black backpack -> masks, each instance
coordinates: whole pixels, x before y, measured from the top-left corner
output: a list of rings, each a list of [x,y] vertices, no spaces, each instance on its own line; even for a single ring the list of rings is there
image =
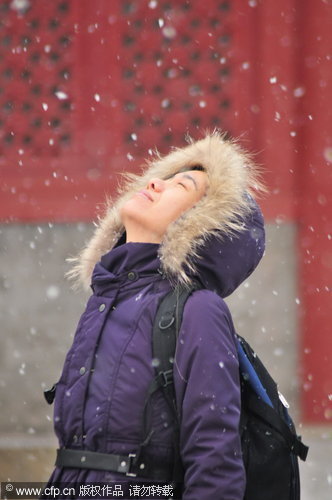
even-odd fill
[[[308,449],[297,435],[294,424],[287,410],[287,404],[278,391],[276,384],[263,364],[248,343],[241,337],[237,335],[237,342],[240,371],[242,401],[240,429],[243,457],[247,480],[244,500],[300,500],[300,483],[298,459],[306,460]],[[173,380],[173,360],[175,352],[177,337],[180,327],[185,303],[191,293],[201,287],[196,286],[189,289],[177,289],[167,294],[160,303],[154,322],[153,333],[153,358],[158,359],[158,365],[155,369],[157,374],[150,386],[147,397],[147,404],[154,392],[161,388],[173,412],[175,419],[175,455],[173,477],[174,482],[180,482],[183,474],[178,445],[179,431]],[[150,432],[146,411],[143,422],[146,435]]]

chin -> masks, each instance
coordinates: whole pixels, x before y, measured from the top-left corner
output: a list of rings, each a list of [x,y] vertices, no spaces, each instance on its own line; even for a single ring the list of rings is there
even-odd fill
[[[136,228],[140,227],[144,228],[147,226],[149,226],[147,214],[137,203],[132,203],[130,199],[120,210],[120,214],[122,222],[126,229],[136,227]]]
[[[120,214],[123,221],[127,218],[131,218],[137,216],[137,212],[139,209],[139,205],[135,199],[131,198],[125,203],[124,203],[120,209]]]

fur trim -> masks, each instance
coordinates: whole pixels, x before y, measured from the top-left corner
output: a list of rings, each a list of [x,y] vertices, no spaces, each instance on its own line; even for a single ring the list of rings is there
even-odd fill
[[[231,235],[243,229],[243,220],[251,209],[250,196],[265,190],[259,179],[259,173],[249,154],[243,150],[236,141],[226,140],[224,135],[216,131],[195,142],[191,140],[188,146],[172,150],[167,156],[161,157],[158,153],[155,159],[149,162],[142,175],[130,174],[120,192],[120,196],[115,204],[109,201],[106,216],[100,220],[93,236],[87,246],[76,259],[70,259],[75,265],[68,275],[87,288],[90,284],[93,268],[103,255],[114,247],[124,230],[119,213],[119,208],[136,192],[144,188],[152,177],[163,178],[173,175],[185,167],[202,165],[206,171],[209,179],[209,185],[206,195],[191,209],[184,213],[177,220],[170,224],[160,246],[159,253],[163,272],[173,282],[189,284],[190,276],[194,270],[192,262],[199,255],[199,249],[211,234],[217,234],[221,238]]]

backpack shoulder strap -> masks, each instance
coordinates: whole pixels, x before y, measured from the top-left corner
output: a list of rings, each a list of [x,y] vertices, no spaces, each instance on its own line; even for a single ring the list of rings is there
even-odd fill
[[[147,392],[143,415],[143,441],[140,446],[142,450],[148,443],[152,435],[150,428],[149,415],[149,406],[152,395],[159,389],[163,392],[165,398],[172,412],[174,421],[174,447],[173,480],[182,482],[183,474],[179,451],[179,423],[173,379],[173,366],[177,339],[182,320],[184,307],[188,298],[193,291],[199,288],[198,284],[185,288],[176,288],[170,291],[161,301],[158,307],[153,324],[152,347],[153,364],[155,368],[155,377],[151,382]]]
[[[153,358],[155,366],[156,375],[159,380],[160,386],[166,389],[166,396],[167,398],[169,389],[173,390],[172,386],[173,380],[173,365],[177,339],[182,320],[184,307],[187,300],[190,295],[197,287],[192,287],[188,288],[176,288],[167,294],[160,303],[155,318],[153,328]]]

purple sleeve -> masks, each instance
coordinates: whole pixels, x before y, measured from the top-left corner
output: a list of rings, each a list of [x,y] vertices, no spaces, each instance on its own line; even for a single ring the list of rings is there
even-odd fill
[[[223,300],[212,292],[205,290],[195,292],[188,300],[185,309],[177,346],[174,375],[178,409],[181,411],[180,438],[180,450],[185,472],[183,500],[243,500],[245,485],[245,472],[242,459],[240,438],[238,429],[239,425],[241,400],[238,362],[232,320],[227,306]]]

